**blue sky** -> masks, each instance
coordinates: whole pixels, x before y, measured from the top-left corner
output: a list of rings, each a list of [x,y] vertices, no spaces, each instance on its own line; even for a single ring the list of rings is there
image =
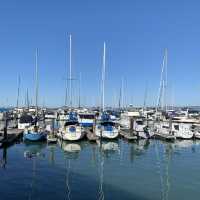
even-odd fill
[[[168,47],[168,102],[173,102],[177,105],[199,105],[200,99],[200,25],[200,2],[196,0],[191,1],[177,0],[170,0],[166,1],[158,0],[53,0],[1,0],[0,5],[0,65],[1,69],[0,84],[0,105],[11,104],[16,105],[18,75],[20,74],[22,81],[20,102],[23,103],[27,87],[31,97],[34,93],[34,59],[35,49],[39,48],[39,102],[51,106],[59,106],[64,104],[64,92],[66,72],[69,66],[69,44],[68,35],[72,33],[72,58],[73,76],[78,78],[80,71],[82,75],[82,104],[91,105],[99,103],[101,70],[102,60],[103,42],[105,41],[107,45],[106,76],[106,88],[105,101],[107,105],[116,105],[119,93],[121,78],[124,77],[126,83],[125,92],[125,102],[137,105],[143,105],[145,85],[148,81],[148,93],[147,104],[151,105],[155,103],[158,91],[161,67],[164,49]],[[74,97],[77,93],[77,81],[74,81]],[[73,98],[75,104],[78,98]]]

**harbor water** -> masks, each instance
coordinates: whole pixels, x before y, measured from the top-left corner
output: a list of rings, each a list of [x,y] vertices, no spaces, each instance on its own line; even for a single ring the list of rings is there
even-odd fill
[[[91,143],[84,141],[74,143],[60,142],[49,145],[45,143],[28,143],[20,142],[10,147],[1,149],[0,188],[1,200],[11,200],[18,199],[23,200],[32,199],[36,200],[45,199],[51,200],[78,199],[120,199],[153,200],[198,199],[200,194],[199,190],[200,182],[200,141],[187,140],[177,141],[173,143],[156,140],[140,140],[131,143],[120,139],[115,141],[105,141],[97,143]]]

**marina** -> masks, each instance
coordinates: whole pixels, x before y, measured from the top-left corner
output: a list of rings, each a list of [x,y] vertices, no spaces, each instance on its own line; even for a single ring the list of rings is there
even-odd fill
[[[154,1],[132,0],[128,1],[118,0],[90,0],[84,1],[78,0],[44,1],[11,0],[0,2],[0,64],[1,68],[0,89],[0,200],[188,200],[198,200],[200,195],[200,83],[199,79],[200,69],[200,39],[199,35],[200,31],[199,23],[200,19],[200,1]]]

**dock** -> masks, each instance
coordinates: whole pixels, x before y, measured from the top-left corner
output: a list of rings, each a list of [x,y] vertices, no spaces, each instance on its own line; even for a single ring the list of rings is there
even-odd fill
[[[13,129],[7,129],[7,134],[5,138],[4,133],[4,132],[2,129],[0,132],[0,147],[4,146],[5,145],[9,145],[13,143],[15,141],[23,134],[23,130],[20,130],[15,128]]]

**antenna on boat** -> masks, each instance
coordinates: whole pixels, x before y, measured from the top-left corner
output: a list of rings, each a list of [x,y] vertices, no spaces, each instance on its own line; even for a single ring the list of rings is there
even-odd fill
[[[20,91],[21,79],[19,74],[18,79],[18,86],[17,99],[17,108],[19,108],[19,101]]]
[[[102,111],[106,110],[105,109],[105,107],[104,102],[105,104],[104,100],[105,86],[105,67],[106,53],[106,44],[104,41],[103,54],[103,59],[102,74]]]

